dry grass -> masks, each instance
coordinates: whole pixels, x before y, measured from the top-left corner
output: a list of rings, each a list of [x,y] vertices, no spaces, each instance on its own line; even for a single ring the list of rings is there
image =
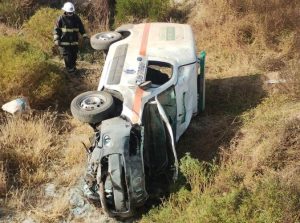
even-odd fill
[[[0,195],[4,195],[7,191],[7,184],[6,179],[4,165],[2,160],[0,163]]]
[[[71,117],[69,117],[68,122],[69,127],[65,136],[66,142],[66,146],[63,152],[63,156],[62,160],[63,167],[62,167],[65,171],[59,175],[57,177],[56,181],[58,185],[68,186],[73,185],[83,176],[85,170],[87,155],[85,147],[89,147],[90,145],[89,137],[93,136],[93,130],[89,125],[84,125]]]
[[[94,32],[98,32],[108,30],[110,27],[112,23],[113,17],[113,13],[114,1],[104,0],[94,0],[96,1],[85,2],[83,5],[83,10],[81,9],[82,7],[79,7],[79,10],[82,10],[82,14],[86,15],[87,20],[88,19],[90,26],[89,26]]]
[[[225,166],[236,170],[233,172],[243,175],[245,185],[255,184],[252,178],[256,175],[262,176],[266,171],[266,173],[274,171],[281,175],[286,175],[285,168],[297,167],[297,161],[300,157],[300,148],[299,144],[300,140],[300,111],[300,102],[292,101],[283,96],[279,96],[267,99],[255,109],[250,111],[243,116],[244,122],[244,126],[241,130],[236,139],[232,141],[231,152],[229,152],[227,157],[225,150],[223,154],[226,162]],[[226,182],[224,178],[218,182]]]
[[[55,113],[46,112],[41,114],[29,115],[22,117],[7,117],[0,126],[0,165],[0,198],[4,198],[2,206],[9,209],[13,212],[18,211],[19,215],[30,210],[31,216],[43,222],[55,222],[69,214],[68,191],[68,187],[75,185],[83,174],[86,158],[86,153],[84,149],[83,142],[89,147],[88,137],[92,132],[92,128],[80,125],[80,123],[74,121],[67,116],[59,116]],[[63,197],[61,199],[45,197],[44,187],[48,183],[53,183],[57,188],[57,196]],[[72,136],[69,132],[73,131]],[[45,211],[48,207],[49,211]]]
[[[274,69],[272,65],[267,62],[276,60],[280,63],[283,64],[290,59],[296,57],[295,53],[299,51],[299,20],[296,19],[300,9],[300,3],[296,0],[291,0],[288,5],[285,1],[271,0],[266,3],[256,0],[246,0],[240,1],[226,0],[220,1],[202,1],[198,3],[189,21],[192,25],[196,34],[196,38],[199,49],[205,49],[208,54],[208,71],[210,75],[215,77],[226,76],[233,76],[250,73],[260,73],[266,71],[263,67],[258,65],[264,64]],[[283,65],[280,69],[287,69]]]
[[[44,201],[44,203],[39,204],[44,208],[38,207],[33,209],[32,212],[33,217],[40,222],[50,223],[57,222],[60,220],[66,219],[66,215],[67,217],[69,213],[69,202],[67,194],[66,194],[59,198],[60,199],[55,198],[49,201]]]
[[[209,168],[205,163],[185,158],[181,162],[182,170],[187,179],[188,186],[182,187],[180,191],[174,194],[159,208],[151,210],[149,214],[141,222],[296,222],[300,220],[299,210],[300,204],[299,200],[300,192],[299,164],[300,154],[300,102],[291,101],[286,96],[277,96],[266,99],[254,109],[247,112],[242,116],[243,126],[231,142],[231,146],[222,152],[219,168],[211,164]]]
[[[3,23],[0,23],[0,32],[2,35],[13,36],[11,35],[15,35],[20,31],[11,27],[9,27]]]
[[[32,117],[24,118],[18,117],[12,118],[8,118],[5,124],[2,125],[0,131],[0,145],[1,161],[4,162],[7,173],[7,177],[9,185],[16,188],[23,187],[28,187],[30,188],[40,184],[50,179],[50,174],[48,170],[49,166],[53,165],[53,161],[57,160],[60,154],[59,147],[60,140],[59,131],[55,125],[55,116],[46,114],[38,117]]]

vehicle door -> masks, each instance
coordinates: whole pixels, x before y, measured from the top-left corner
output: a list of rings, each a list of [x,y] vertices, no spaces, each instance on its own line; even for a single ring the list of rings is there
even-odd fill
[[[177,124],[176,137],[176,141],[178,141],[179,137],[184,133],[188,126],[191,120],[193,114],[197,112],[197,62],[185,65],[178,67],[178,80],[175,88],[177,104]]]
[[[174,66],[169,63],[160,61],[152,61],[154,60],[148,62],[146,80],[152,83],[151,87],[149,90],[151,93],[147,103],[145,105],[142,118],[144,127],[144,160],[147,174],[156,176],[166,170],[168,166],[173,164],[174,162],[172,151],[172,144],[170,134],[158,108],[158,103],[160,104],[165,114],[172,129],[172,134],[175,139],[176,133],[177,110],[175,88],[176,79],[173,75]]]

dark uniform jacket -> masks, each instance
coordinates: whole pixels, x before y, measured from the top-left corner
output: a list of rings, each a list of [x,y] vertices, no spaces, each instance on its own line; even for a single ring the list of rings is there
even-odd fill
[[[60,46],[77,46],[78,44],[78,31],[83,37],[87,37],[84,27],[81,20],[78,15],[74,14],[72,16],[68,16],[64,14],[59,17],[56,23],[56,25],[54,29],[54,41],[60,41]]]

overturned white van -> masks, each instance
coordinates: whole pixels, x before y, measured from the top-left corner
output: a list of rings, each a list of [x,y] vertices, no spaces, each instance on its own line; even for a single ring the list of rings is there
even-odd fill
[[[104,50],[107,54],[99,85],[97,91],[86,92],[77,96],[71,103],[71,111],[74,117],[91,125],[95,131],[93,146],[89,150],[90,154],[87,173],[85,178],[89,189],[98,197],[105,212],[111,216],[131,217],[135,208],[143,205],[150,195],[161,195],[158,191],[167,191],[170,184],[177,178],[178,170],[178,164],[175,146],[181,135],[185,132],[193,116],[204,109],[205,99],[205,88],[204,69],[205,53],[203,52],[197,57],[194,38],[191,27],[185,24],[163,23],[148,23],[144,24],[130,24],[119,27],[115,32],[107,32],[94,35],[91,39],[91,44],[94,49]]]

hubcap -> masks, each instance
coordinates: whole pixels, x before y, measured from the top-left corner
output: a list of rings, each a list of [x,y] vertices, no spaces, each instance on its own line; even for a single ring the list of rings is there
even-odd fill
[[[114,38],[114,35],[112,34],[103,34],[99,36],[99,39],[106,41]]]
[[[104,101],[101,99],[97,97],[86,97],[88,98],[84,98],[81,103],[80,106],[82,109],[90,111],[102,107],[100,106],[104,104]]]

